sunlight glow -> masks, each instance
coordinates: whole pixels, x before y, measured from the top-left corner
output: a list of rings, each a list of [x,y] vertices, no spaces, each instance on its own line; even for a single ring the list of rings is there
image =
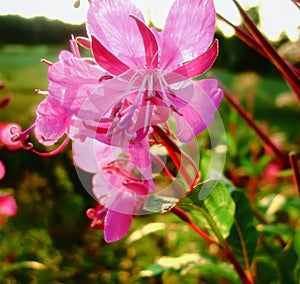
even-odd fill
[[[4,15],[7,14],[20,15],[24,17],[29,17],[44,16],[50,19],[57,19],[69,23],[76,24],[80,24],[85,22],[87,10],[89,5],[87,0],[82,0],[79,8],[74,8],[75,0],[0,0],[0,14]]]
[[[274,1],[268,0],[239,0],[239,3],[247,10],[253,7],[258,7],[259,16],[261,20],[260,27],[262,31],[269,39],[274,41],[279,40],[282,35],[286,34],[291,41],[297,41],[300,36],[300,20],[299,11],[295,5],[289,0],[278,0]],[[74,24],[80,24],[85,22],[88,5],[88,0],[80,0],[80,8],[74,8],[75,0],[2,0],[0,3],[0,14],[18,14],[24,17],[44,16],[53,19],[58,19],[62,21]],[[151,22],[158,28],[163,28],[168,11],[174,0],[132,0],[143,12],[147,21],[151,18]],[[231,0],[214,0],[217,12],[234,24],[241,24],[241,18],[235,6]],[[224,23],[218,21],[217,26],[223,32],[225,36],[232,36],[234,33],[233,29]]]

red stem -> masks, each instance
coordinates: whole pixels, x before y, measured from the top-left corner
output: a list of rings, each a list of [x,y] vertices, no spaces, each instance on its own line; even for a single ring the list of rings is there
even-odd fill
[[[247,14],[242,8],[236,0],[233,0],[244,20],[245,25],[255,40],[260,46],[263,50],[268,56],[268,57],[282,74],[291,87],[294,91],[299,104],[300,104],[300,80],[296,73],[291,70],[285,60],[279,55],[275,49],[263,36],[254,23]]]
[[[291,152],[289,155],[290,160],[290,164],[293,171],[294,180],[298,190],[299,196],[300,194],[300,177],[299,168],[298,166],[295,152]]]
[[[228,243],[227,242],[225,243],[226,249],[225,247],[226,255],[227,259],[230,261],[239,275],[241,279],[244,284],[254,284],[253,278],[249,276],[249,277],[247,276],[237,259],[234,254]],[[250,277],[250,279],[248,278]]]
[[[232,27],[235,31],[237,37],[252,48],[253,49],[269,60],[272,61],[272,60],[268,55],[261,47],[251,34],[244,29],[237,26],[236,26],[223,17],[221,15],[217,14],[218,18],[226,23]],[[293,72],[297,75],[300,76],[300,70],[298,69],[294,66],[287,60],[283,58],[283,59],[292,71]]]
[[[199,235],[204,239],[213,244],[215,244],[219,246],[221,245],[214,240],[197,226],[190,218],[185,211],[180,208],[176,206],[171,209],[171,212],[178,216],[179,218],[185,222]]]
[[[222,245],[218,243],[214,240],[208,235],[199,228],[190,218],[185,211],[180,208],[176,206],[171,209],[172,214],[173,213],[186,223],[200,236],[204,239],[213,244],[215,244],[224,251],[227,258],[232,264],[244,284],[252,284],[254,283],[252,279],[248,277],[239,263],[234,254],[228,243],[226,242]]]
[[[177,145],[165,132],[162,128],[156,125],[153,125],[152,127],[155,133],[153,134],[157,134],[161,139],[157,142],[163,145],[167,150],[169,155],[173,162],[175,166],[182,175],[184,179],[189,186],[189,188],[193,188],[195,184],[196,181],[198,181],[198,177],[199,175],[198,171],[195,172],[195,176],[191,177],[184,166],[181,165],[181,160],[184,156],[181,150]],[[191,160],[188,161],[192,164],[194,162]],[[194,164],[193,167],[195,168]]]
[[[225,89],[226,88],[222,88],[224,93],[225,98],[226,98],[229,103],[240,115],[248,124],[258,135],[262,140],[265,144],[267,144],[278,157],[282,160],[283,164],[285,167],[289,167],[289,160],[287,155],[276,146],[265,132],[261,129],[260,129],[252,118],[242,107],[239,103],[235,101],[232,97]]]

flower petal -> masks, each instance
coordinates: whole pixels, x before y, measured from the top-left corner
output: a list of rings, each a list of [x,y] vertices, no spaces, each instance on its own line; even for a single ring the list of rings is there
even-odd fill
[[[87,172],[91,173],[95,173],[99,171],[100,170],[97,161],[97,157],[95,151],[98,144],[102,144],[102,143],[98,141],[93,139],[88,138],[83,142],[78,142],[74,141],[72,144],[73,154],[73,160],[76,165],[77,166],[81,169]]]
[[[0,180],[4,178],[3,177],[5,176],[6,171],[4,163],[0,160]]]
[[[114,75],[119,75],[129,69],[129,67],[120,60],[103,46],[96,38],[92,36],[92,51],[95,59],[98,64],[107,71]]]
[[[82,105],[80,110],[77,114],[78,117],[89,120],[98,120],[106,113],[112,110],[113,106],[124,98],[128,97],[134,92],[138,90],[141,84],[141,77],[135,77],[135,74],[130,72],[126,72],[119,76],[112,79],[107,80],[103,82],[103,84],[96,88],[93,92],[86,100]],[[131,74],[132,78],[130,78]]]
[[[186,143],[190,142],[194,137],[206,129],[213,122],[214,114],[219,106],[222,98],[222,90],[218,88],[218,82],[214,79],[204,79],[193,83],[184,89],[175,91],[176,98],[172,97],[171,100],[178,113],[174,112],[176,122],[178,131],[178,138],[181,142]]]
[[[176,0],[173,4],[167,17],[165,26],[162,32],[162,66],[167,68],[165,62],[171,62],[167,64],[175,67],[175,66],[183,62],[189,61],[203,53],[211,43],[213,39],[215,27],[215,19],[216,15],[213,0]],[[180,50],[180,54],[178,54],[178,49]]]
[[[218,42],[216,39],[213,44],[207,51],[196,58],[174,70],[170,73],[165,75],[164,77],[166,81],[170,84],[180,82],[185,80],[189,78],[193,78],[199,76],[205,72],[212,66],[216,59],[218,54]]]
[[[131,159],[136,166],[139,170],[145,179],[150,180],[152,179],[152,164],[150,156],[148,140],[144,140],[139,143],[133,144],[129,149],[129,154]]]
[[[57,140],[61,138],[65,133],[67,129],[70,124],[71,119],[71,115],[67,112],[60,106],[53,102],[48,97],[40,103],[37,110],[37,115],[35,123],[36,127],[35,128],[35,134],[38,141],[43,144],[47,146],[52,145],[57,142]]]
[[[1,193],[0,198],[0,215],[8,217],[14,216],[16,214],[17,210],[17,205],[15,199],[10,195],[2,195]]]
[[[143,66],[145,57],[142,39],[136,23],[128,16],[132,14],[143,20],[143,14],[134,6],[130,0],[100,0],[98,1],[92,1],[88,12],[87,27],[88,35],[96,37],[100,41],[102,45],[127,65],[131,67],[134,66]]]
[[[133,215],[125,214],[121,213],[110,210],[108,210],[104,223],[104,238],[107,243],[109,243],[117,241],[123,238],[127,233],[130,228],[133,219]]]
[[[105,74],[99,67],[79,58],[69,57],[54,64],[50,67],[48,73],[49,85],[48,89],[50,98],[56,101],[58,105],[62,106],[64,108],[69,112],[76,114],[80,109],[82,104],[87,98],[99,85],[99,78]]]
[[[158,44],[154,35],[151,30],[145,24],[145,23],[138,18],[132,15],[131,16],[136,22],[140,31],[143,40],[145,51],[146,62],[146,66],[149,68],[157,68],[158,62]]]

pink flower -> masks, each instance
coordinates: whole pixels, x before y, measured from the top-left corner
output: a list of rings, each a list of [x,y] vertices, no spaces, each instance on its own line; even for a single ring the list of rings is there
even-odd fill
[[[72,120],[73,116],[79,111],[81,106],[91,92],[98,84],[98,80],[104,73],[94,64],[92,64],[86,60],[81,58],[78,48],[73,39],[70,42],[72,53],[67,51],[62,51],[59,56],[59,61],[53,64],[49,67],[48,74],[49,83],[47,96],[45,100],[41,102],[37,110],[36,126],[35,131],[38,141],[46,145],[52,145],[61,137],[65,134],[69,134],[69,127],[73,125],[74,121]]]
[[[4,163],[0,160],[0,180],[4,178],[2,177],[4,177],[6,172]]]
[[[182,142],[187,142],[209,126],[222,97],[222,93],[215,80],[189,81],[189,79],[199,76],[211,67],[216,58],[218,51],[217,41],[213,41],[215,22],[215,12],[212,0],[176,0],[170,10],[164,29],[160,32],[145,25],[142,13],[128,0],[94,0],[90,6],[87,22],[87,30],[91,41],[78,38],[78,42],[87,47],[91,48],[94,58],[98,65],[111,74],[111,78],[100,84],[89,96],[77,116],[85,120],[98,121],[99,140],[103,139],[103,135],[116,136],[122,134],[119,138],[121,145],[125,138],[134,142],[141,141],[147,134],[151,123],[164,123],[169,116],[169,112],[173,114],[177,123],[179,138]],[[69,108],[68,101],[63,102],[65,108]],[[109,123],[102,118],[111,119]],[[158,113],[161,118],[157,121]],[[141,122],[137,127],[136,121]],[[156,113],[156,120],[152,119]]]
[[[15,123],[1,123],[0,126],[0,143],[4,145],[7,149],[11,151],[15,151],[21,149],[22,147],[20,141],[12,141],[11,136],[11,128],[13,127],[18,130],[16,131],[21,131],[21,126]]]
[[[10,195],[0,193],[0,224],[2,224],[5,222],[5,218],[14,216],[16,214],[17,210],[17,206],[14,198]]]
[[[123,150],[117,147],[113,147],[102,143],[96,140],[86,139],[84,143],[76,142],[73,143],[73,156],[75,164],[84,171],[94,174],[92,189],[94,198],[100,203],[95,209],[89,209],[87,212],[88,217],[93,219],[91,226],[104,231],[104,238],[106,242],[113,242],[119,240],[125,236],[131,225],[134,216],[142,207],[149,190],[154,188],[153,182],[151,176],[149,180],[141,175],[137,177],[134,171],[135,166],[131,161],[130,157],[124,154]]]
[[[4,193],[0,193],[0,224],[2,224],[4,223],[6,218],[9,217],[11,217],[15,215],[17,211],[17,206],[15,200],[11,195]],[[4,163],[0,160],[0,181],[5,175],[5,167]]]

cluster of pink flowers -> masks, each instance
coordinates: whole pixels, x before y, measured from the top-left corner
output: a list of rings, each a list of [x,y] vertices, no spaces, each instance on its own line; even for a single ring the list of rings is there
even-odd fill
[[[14,198],[11,194],[1,190],[0,193],[0,225],[6,222],[7,217],[11,217],[15,215],[17,211],[17,206],[16,202]],[[12,125],[18,129],[21,130],[20,126],[15,124],[10,123],[6,123],[2,122],[4,123],[0,123],[0,148],[4,147],[11,151],[19,150],[21,148],[21,144],[19,141],[13,142],[11,139],[9,130]],[[8,95],[0,101],[0,109],[5,108],[10,102],[11,98],[12,97]],[[0,159],[0,181],[5,177],[6,171],[5,165]],[[6,86],[0,81],[0,89]]]
[[[91,2],[87,17],[87,38],[82,37],[72,38],[70,42],[71,52],[62,50],[57,63],[50,63],[48,72],[49,86],[44,99],[38,107],[34,125],[24,132],[13,130],[14,141],[22,141],[25,147],[29,132],[33,129],[38,140],[45,145],[52,145],[65,135],[64,146],[70,138],[73,142],[74,163],[81,169],[94,174],[93,183],[93,194],[99,204],[95,209],[88,210],[88,216],[93,219],[92,226],[103,229],[106,242],[113,242],[125,236],[131,224],[134,215],[143,210],[143,205],[149,194],[157,192],[157,186],[153,179],[153,168],[160,168],[162,174],[173,177],[160,157],[151,153],[151,145],[163,145],[161,131],[170,139],[178,143],[188,143],[211,124],[222,97],[222,92],[218,87],[218,82],[214,79],[192,80],[209,69],[215,61],[218,51],[218,41],[214,40],[215,14],[213,0],[176,0],[170,10],[164,28],[160,31],[146,25],[143,15],[129,0],[95,0]],[[91,57],[85,58],[81,56],[78,44],[91,51]],[[165,148],[172,151],[172,146]],[[177,129],[173,135],[175,124]]]

